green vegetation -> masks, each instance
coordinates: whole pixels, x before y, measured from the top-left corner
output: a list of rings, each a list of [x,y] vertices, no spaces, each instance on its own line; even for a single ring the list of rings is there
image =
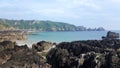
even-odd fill
[[[41,31],[87,31],[87,30],[91,31],[95,31],[100,30],[98,31],[103,30],[105,30],[101,27],[96,29],[97,28],[93,29],[90,28],[88,30],[86,27],[80,26],[76,26],[74,25],[61,22],[46,21],[34,20],[12,20],[4,19],[0,19],[0,25],[1,27],[5,27],[10,28],[10,27],[20,29],[34,30]]]
[[[13,26],[9,26],[11,25],[7,22],[5,21],[7,20],[1,19],[0,20],[0,30],[4,29],[8,29],[12,27]]]

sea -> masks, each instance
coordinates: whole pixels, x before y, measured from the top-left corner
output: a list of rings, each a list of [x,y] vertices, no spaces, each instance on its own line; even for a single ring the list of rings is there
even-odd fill
[[[22,45],[26,44],[30,47],[33,45],[31,44],[35,44],[40,41],[47,41],[55,43],[66,42],[76,41],[83,40],[101,40],[102,38],[100,37],[105,36],[106,36],[108,31],[65,31],[67,32],[63,31],[65,32],[35,32],[31,34],[27,35],[27,40],[23,41],[18,41],[16,42],[20,45]],[[120,31],[112,31],[115,32],[120,33]]]

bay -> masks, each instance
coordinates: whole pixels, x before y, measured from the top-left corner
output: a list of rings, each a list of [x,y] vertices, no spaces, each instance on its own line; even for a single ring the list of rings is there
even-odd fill
[[[36,43],[40,41],[46,41],[58,43],[63,42],[68,42],[82,40],[101,40],[102,35],[103,36],[107,36],[106,35],[108,31],[68,31],[64,32],[34,32],[34,33],[27,36],[27,40],[25,41],[20,41],[16,43],[21,44],[26,44],[30,46],[31,48],[32,44]],[[120,33],[120,31],[112,31],[115,32]]]

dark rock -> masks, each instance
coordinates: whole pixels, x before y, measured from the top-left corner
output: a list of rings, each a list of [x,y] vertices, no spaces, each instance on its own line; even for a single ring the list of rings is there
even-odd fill
[[[120,64],[119,66],[120,60],[120,40],[118,39],[113,39],[109,40],[105,39],[107,40],[93,40],[79,41],[67,42],[63,42],[59,44],[54,48],[48,52],[47,57],[47,62],[52,65],[52,68],[120,68]],[[63,60],[64,58],[64,62]]]
[[[119,37],[119,33],[115,33],[115,32],[108,31],[106,37],[103,36],[102,39],[104,40],[105,38],[105,40],[118,39]]]
[[[44,50],[49,50],[55,43],[48,42],[44,41],[41,41],[36,44],[34,44],[33,43],[32,48],[34,51],[39,51],[40,52]]]
[[[44,59],[43,61],[43,58],[38,55],[31,52],[27,52],[27,53],[20,54],[19,52],[20,55],[15,55],[11,57],[11,59],[2,65],[0,67],[5,68],[49,68],[50,67],[47,63],[46,64]]]
[[[1,45],[0,44],[1,48],[0,46],[1,50],[2,48],[4,49],[0,51],[0,68],[49,68],[52,67],[48,64],[47,64],[45,60],[35,52],[30,49],[29,49],[27,45],[19,46],[13,43],[14,42],[7,41],[2,42],[0,43]]]
[[[53,67],[57,68],[61,68],[65,67],[65,65],[67,62],[68,56],[67,58],[68,54],[67,50],[63,49],[53,49],[48,53],[51,54],[47,56],[47,59],[51,61],[48,61],[49,64],[53,65]]]
[[[14,49],[15,42],[8,41],[4,41],[0,43],[0,51],[2,51],[6,49]]]

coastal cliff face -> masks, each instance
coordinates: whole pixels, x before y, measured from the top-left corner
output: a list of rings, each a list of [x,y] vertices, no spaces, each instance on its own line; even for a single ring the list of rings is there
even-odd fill
[[[50,21],[46,20],[48,21],[38,20],[12,20],[4,19],[0,19],[0,25],[6,28],[9,27],[7,28],[21,29],[27,30],[38,31],[102,31],[106,30],[102,27],[94,28],[87,28],[83,26],[75,26],[75,25],[62,22],[58,22]]]
[[[24,31],[16,30],[2,30],[4,31],[0,31],[0,41],[8,40],[12,41],[19,40],[26,40],[26,34],[28,34]]]

